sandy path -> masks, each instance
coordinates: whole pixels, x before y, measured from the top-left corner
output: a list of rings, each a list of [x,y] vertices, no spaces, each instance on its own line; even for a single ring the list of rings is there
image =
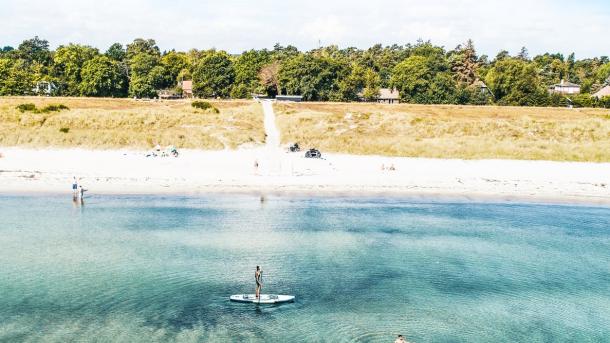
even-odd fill
[[[270,149],[275,149],[280,147],[280,133],[277,127],[275,119],[275,114],[273,109],[273,105],[272,101],[268,100],[263,100],[262,103],[264,114],[264,125],[266,136],[266,147]]]

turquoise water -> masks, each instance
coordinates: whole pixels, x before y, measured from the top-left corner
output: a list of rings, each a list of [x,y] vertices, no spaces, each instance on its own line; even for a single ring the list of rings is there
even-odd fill
[[[174,342],[390,342],[401,332],[412,342],[610,342],[610,208],[506,204],[426,203],[395,199],[355,198],[304,198],[272,197],[262,204],[256,196],[187,197],[135,196],[93,196],[84,207],[74,207],[66,197],[36,197],[0,196],[0,342],[65,342],[69,341]],[[228,302],[228,295],[253,291],[254,268],[258,263],[265,270],[265,292],[297,295],[297,302],[280,306],[259,306]]]

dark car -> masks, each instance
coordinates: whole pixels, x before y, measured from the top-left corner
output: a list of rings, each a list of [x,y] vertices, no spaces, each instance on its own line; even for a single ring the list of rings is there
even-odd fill
[[[321,154],[319,150],[312,148],[313,149],[309,149],[305,154],[305,157],[308,158],[321,158]]]

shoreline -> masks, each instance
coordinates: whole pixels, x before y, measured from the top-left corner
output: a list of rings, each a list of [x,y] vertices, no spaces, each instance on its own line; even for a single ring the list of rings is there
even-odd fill
[[[403,200],[418,203],[460,203],[517,204],[598,207],[610,207],[610,198],[601,196],[563,195],[553,196],[547,195],[503,194],[469,193],[433,192],[398,190],[393,191],[372,189],[366,190],[331,189],[310,190],[295,188],[271,189],[265,189],[219,186],[210,186],[194,192],[176,190],[158,191],[154,192],[134,191],[121,192],[117,191],[99,191],[94,194],[86,194],[85,199],[96,196],[108,196],[127,197],[131,196],[154,197],[158,196],[181,197],[230,197],[234,196],[255,197],[334,198],[348,198],[361,199],[382,198],[390,200]],[[71,196],[71,192],[67,191],[62,192],[55,190],[12,190],[0,189],[0,196],[17,197],[52,196],[56,197],[63,196],[67,198]]]
[[[303,153],[288,153],[283,150],[266,147],[250,149],[217,151],[183,150],[180,157],[144,157],[145,151],[125,150],[47,149],[12,148],[0,148],[0,194],[71,194],[72,177],[77,176],[90,195],[181,195],[188,196],[240,194],[261,196],[372,197],[378,197],[475,202],[493,202],[563,204],[610,206],[610,163],[554,162],[547,161],[435,159],[325,154],[322,160],[302,158]],[[388,166],[394,166],[396,170],[390,171]],[[261,165],[254,168],[255,161]]]

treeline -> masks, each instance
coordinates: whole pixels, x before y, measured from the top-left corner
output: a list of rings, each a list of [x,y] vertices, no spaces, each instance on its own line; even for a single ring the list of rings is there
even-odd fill
[[[426,104],[486,104],[536,106],[564,106],[569,102],[579,106],[599,106],[610,107],[610,98],[596,100],[589,95],[610,82],[610,65],[608,57],[576,60],[573,53],[566,58],[561,54],[545,54],[531,58],[524,47],[516,57],[503,50],[493,58],[477,54],[473,42],[469,41],[450,51],[422,40],[414,44],[386,46],[376,45],[366,50],[331,46],[303,52],[292,46],[277,45],[271,50],[250,50],[236,56],[217,50],[161,51],[153,39],[137,39],[125,46],[115,43],[104,52],[88,45],[68,44],[51,51],[46,40],[36,37],[21,43],[17,48],[5,47],[0,50],[0,95],[26,95],[48,91],[35,86],[43,82],[51,84],[51,95],[64,96],[125,97],[156,98],[158,90],[169,89],[180,92],[179,81],[192,79],[194,95],[198,97],[247,98],[253,93],[273,95],[280,94],[297,94],[310,101],[355,101],[362,98],[370,100],[377,98],[380,88],[397,88],[403,102]],[[548,87],[562,80],[580,84],[582,94],[569,97],[549,92]]]

